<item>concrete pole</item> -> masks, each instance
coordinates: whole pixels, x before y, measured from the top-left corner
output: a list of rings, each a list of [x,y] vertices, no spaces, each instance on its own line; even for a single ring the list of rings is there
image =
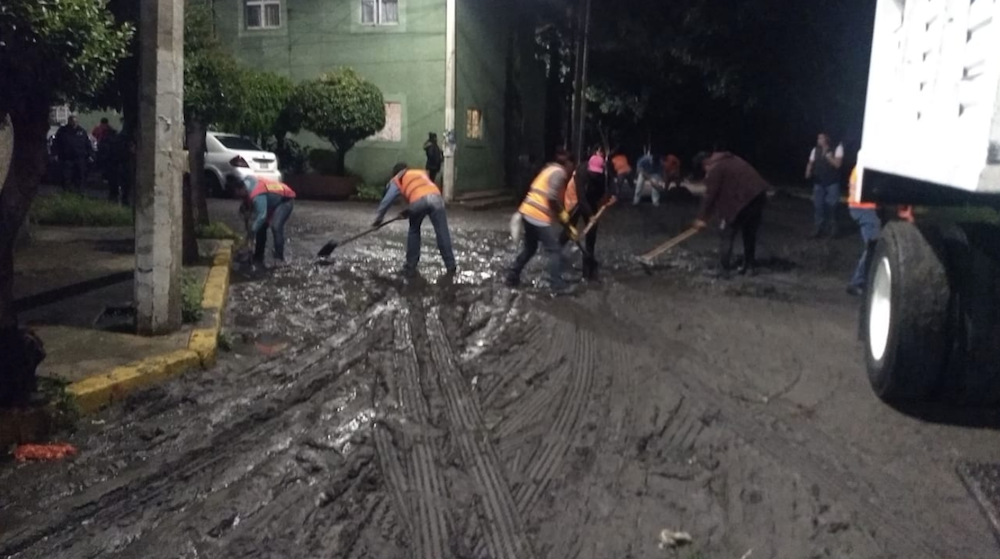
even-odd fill
[[[181,325],[181,292],[180,287],[182,230],[183,114],[183,50],[184,2],[180,0],[140,0],[139,53],[140,83],[135,192],[136,214],[135,225],[136,247],[135,292],[138,334],[156,335],[178,330]]]
[[[455,155],[457,142],[456,119],[456,25],[456,0],[446,0],[446,42],[445,109],[444,166],[443,170],[444,196],[446,201],[454,201],[455,191]]]

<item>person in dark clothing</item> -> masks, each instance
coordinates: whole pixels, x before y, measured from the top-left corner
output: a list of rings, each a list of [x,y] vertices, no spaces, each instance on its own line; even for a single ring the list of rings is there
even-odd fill
[[[573,178],[567,186],[564,205],[571,215],[570,224],[575,227],[580,223],[584,228],[596,214],[607,195],[607,183],[603,174],[597,174],[588,169],[576,168]],[[599,225],[595,225],[587,234],[585,240],[586,253],[583,259],[583,278],[594,281],[597,277],[598,265],[595,254]],[[561,244],[564,245],[570,241],[569,231],[564,229],[561,236]]]
[[[444,159],[444,155],[438,143],[438,139],[436,133],[429,133],[428,138],[423,147],[426,155],[426,172],[432,182],[437,183],[437,177],[441,169]]]
[[[814,229],[812,237],[818,239],[826,230],[831,237],[836,237],[838,230],[836,216],[836,208],[840,201],[841,181],[841,168],[844,157],[844,149],[842,143],[833,148],[829,134],[820,133],[817,138],[817,144],[811,151],[805,174],[814,184],[813,202],[814,206]]]
[[[108,200],[117,203],[121,197],[122,203],[128,203],[128,195],[122,190],[126,165],[127,151],[124,138],[115,128],[108,127],[103,133],[98,145],[96,162],[108,186]]]
[[[55,151],[58,158],[62,174],[63,188],[82,192],[87,173],[88,162],[93,156],[93,147],[89,136],[85,130],[79,126],[75,116],[70,116],[66,125],[57,130],[54,140]]]
[[[721,242],[720,254],[722,273],[726,274],[732,268],[731,261],[736,234],[741,232],[744,248],[744,260],[737,273],[754,275],[756,265],[756,241],[766,203],[768,184],[752,166],[742,159],[727,152],[706,153],[702,152],[694,158],[694,168],[703,172],[707,189],[698,217],[692,226],[699,229],[707,228],[709,219],[716,217],[720,219]]]

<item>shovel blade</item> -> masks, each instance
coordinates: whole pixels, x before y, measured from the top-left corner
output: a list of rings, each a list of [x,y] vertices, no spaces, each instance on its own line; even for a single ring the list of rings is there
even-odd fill
[[[323,258],[328,257],[337,248],[338,244],[336,241],[330,241],[323,246],[318,253],[318,257]]]

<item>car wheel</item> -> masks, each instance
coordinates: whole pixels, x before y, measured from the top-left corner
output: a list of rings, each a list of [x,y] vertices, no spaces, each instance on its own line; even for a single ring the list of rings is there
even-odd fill
[[[868,378],[878,398],[890,403],[925,400],[938,388],[942,372],[945,368],[950,344],[949,319],[950,286],[947,271],[947,260],[944,246],[933,229],[922,229],[907,222],[893,222],[886,226],[878,243],[869,276],[863,324]]]
[[[214,173],[210,171],[206,171],[204,175],[205,187],[208,194],[213,197],[228,197],[226,192],[224,190],[222,183]]]

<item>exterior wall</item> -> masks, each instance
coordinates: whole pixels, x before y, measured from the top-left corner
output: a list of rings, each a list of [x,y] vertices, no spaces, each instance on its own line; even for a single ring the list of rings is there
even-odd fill
[[[387,181],[396,162],[405,161],[414,166],[423,166],[425,161],[422,145],[431,131],[443,136],[444,121],[445,45],[445,0],[399,0],[399,25],[374,27],[361,24],[361,0],[282,0],[282,27],[274,30],[245,30],[242,0],[215,0],[216,25],[221,38],[243,63],[285,75],[296,81],[311,79],[341,66],[352,67],[382,90],[387,102],[400,102],[402,106],[402,140],[398,142],[366,141],[360,143],[347,154],[347,165],[349,170],[362,176],[366,183],[377,184]],[[308,145],[330,149],[330,145],[311,134],[302,134],[299,140]]]
[[[457,2],[456,56],[457,68],[456,91],[456,193],[503,188],[506,184],[504,153],[505,124],[504,104],[506,85],[508,38],[511,23],[510,2],[506,0]],[[467,112],[471,107],[482,111],[483,135],[481,141],[467,137]]]

